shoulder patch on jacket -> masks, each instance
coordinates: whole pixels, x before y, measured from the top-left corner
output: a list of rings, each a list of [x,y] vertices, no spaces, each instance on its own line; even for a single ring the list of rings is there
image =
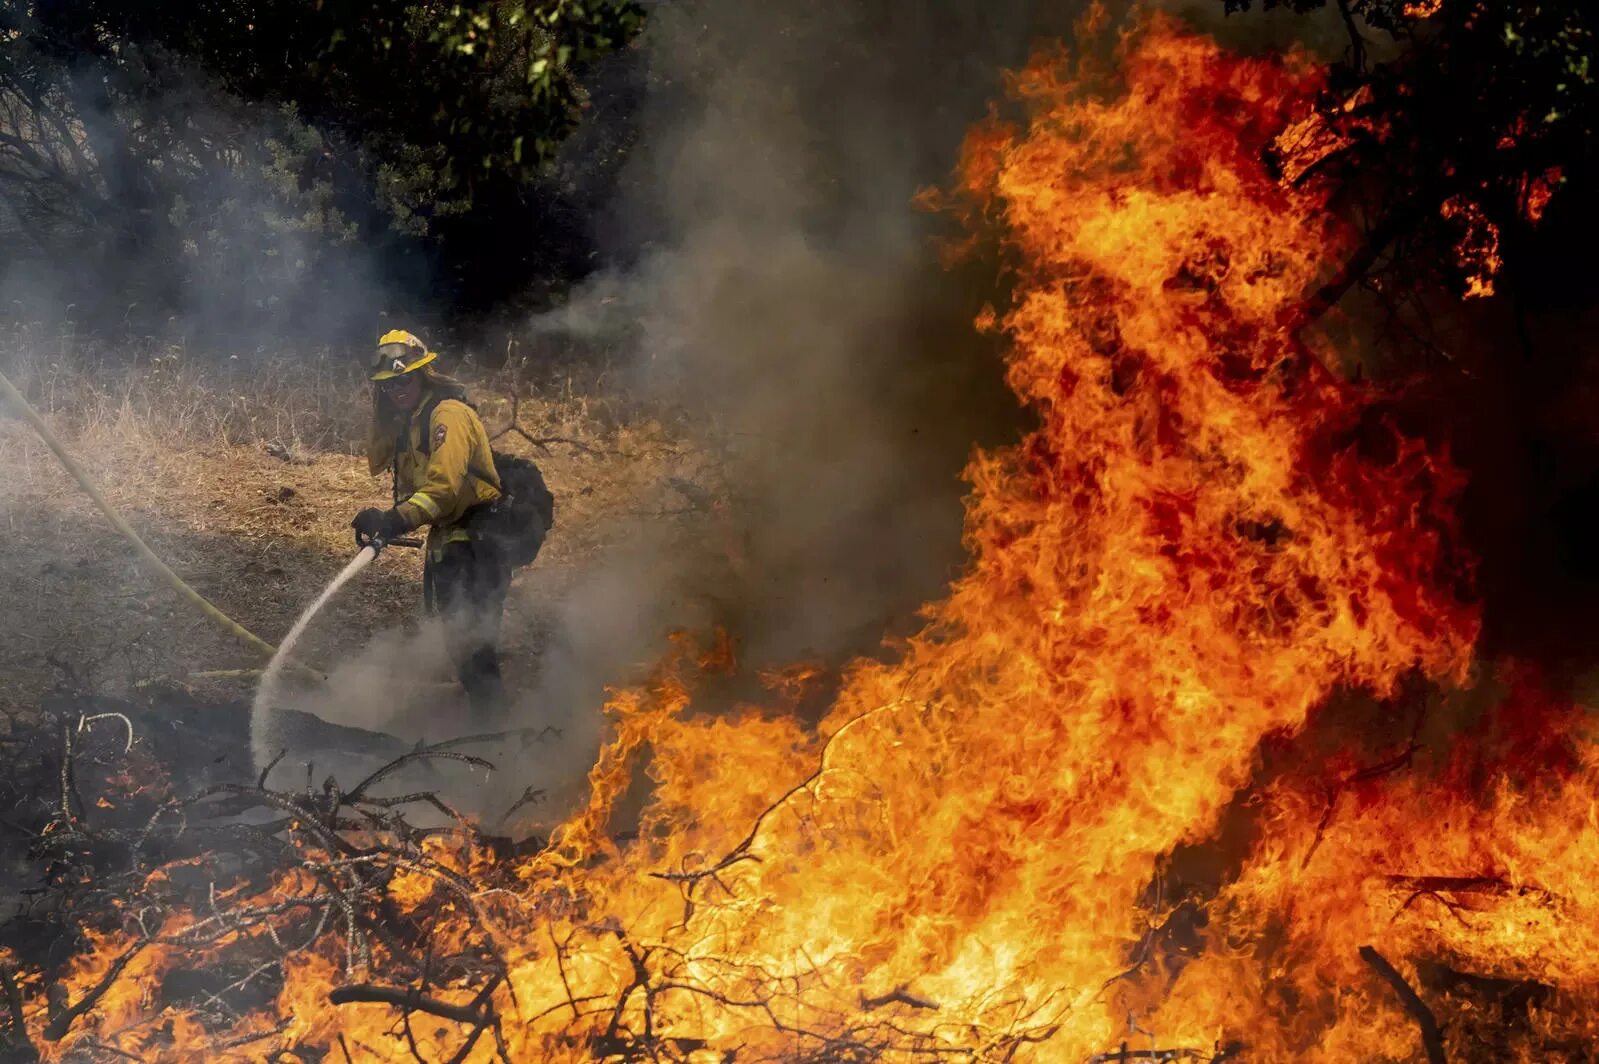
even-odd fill
[[[441,422],[434,426],[432,443],[434,448],[441,447],[447,437],[447,426]]]

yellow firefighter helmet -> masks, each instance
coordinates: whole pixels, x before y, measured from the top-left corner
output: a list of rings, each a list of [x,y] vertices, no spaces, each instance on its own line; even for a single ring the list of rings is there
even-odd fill
[[[401,330],[391,330],[379,338],[370,376],[371,381],[387,380],[415,371],[437,359],[437,354],[429,350],[424,342],[414,334]]]

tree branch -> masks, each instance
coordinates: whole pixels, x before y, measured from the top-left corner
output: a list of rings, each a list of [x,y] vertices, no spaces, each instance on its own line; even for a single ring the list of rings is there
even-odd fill
[[[385,1004],[411,1011],[419,1011],[458,1023],[476,1025],[482,1023],[487,1014],[479,1004],[458,1005],[423,995],[419,990],[382,987],[366,984],[356,984],[336,988],[329,993],[328,1000],[333,1005],[352,1003],[374,1003]]]
[[[1393,243],[1418,225],[1427,215],[1436,211],[1448,195],[1441,182],[1433,182],[1421,188],[1391,210],[1371,230],[1362,244],[1316,292],[1289,313],[1288,332],[1297,334],[1316,322],[1340,302],[1349,291],[1364,279],[1373,267]]]
[[[1358,73],[1364,71],[1365,63],[1365,42],[1356,25],[1349,4],[1349,0],[1337,0],[1337,5],[1350,39],[1350,66]]]
[[[43,1037],[49,1041],[58,1041],[66,1035],[75,1020],[93,1007],[102,998],[132,959],[146,944],[145,939],[136,942],[118,957],[98,984],[89,991],[75,1004],[64,1008],[51,1017],[43,1032]]]
[[[1405,1008],[1417,1022],[1421,1030],[1422,1040],[1429,1064],[1447,1064],[1441,1033],[1436,1018],[1430,1009],[1403,977],[1373,946],[1360,946],[1359,954],[1363,961],[1388,983]]]

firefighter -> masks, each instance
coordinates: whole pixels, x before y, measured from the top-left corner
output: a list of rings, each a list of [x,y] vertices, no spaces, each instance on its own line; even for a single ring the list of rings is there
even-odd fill
[[[427,524],[422,598],[426,612],[442,618],[446,644],[476,718],[498,717],[505,703],[497,644],[512,569],[495,539],[473,525],[501,495],[501,483],[485,428],[467,399],[464,385],[437,371],[436,354],[414,334],[394,329],[380,337],[369,377],[374,383],[372,428],[368,446],[369,469],[375,476],[387,469],[392,473],[394,506],[390,509],[364,508],[352,521],[358,545],[385,542]]]

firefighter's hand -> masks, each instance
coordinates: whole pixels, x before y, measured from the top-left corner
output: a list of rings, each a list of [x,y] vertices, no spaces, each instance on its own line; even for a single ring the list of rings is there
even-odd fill
[[[369,545],[374,538],[387,540],[395,537],[408,530],[406,523],[397,511],[391,509],[386,511],[375,508],[368,508],[359,512],[352,522],[357,546],[362,547]]]
[[[357,547],[365,547],[372,538],[380,534],[385,526],[384,511],[376,508],[367,508],[360,511],[352,521],[351,526],[354,530]]]

